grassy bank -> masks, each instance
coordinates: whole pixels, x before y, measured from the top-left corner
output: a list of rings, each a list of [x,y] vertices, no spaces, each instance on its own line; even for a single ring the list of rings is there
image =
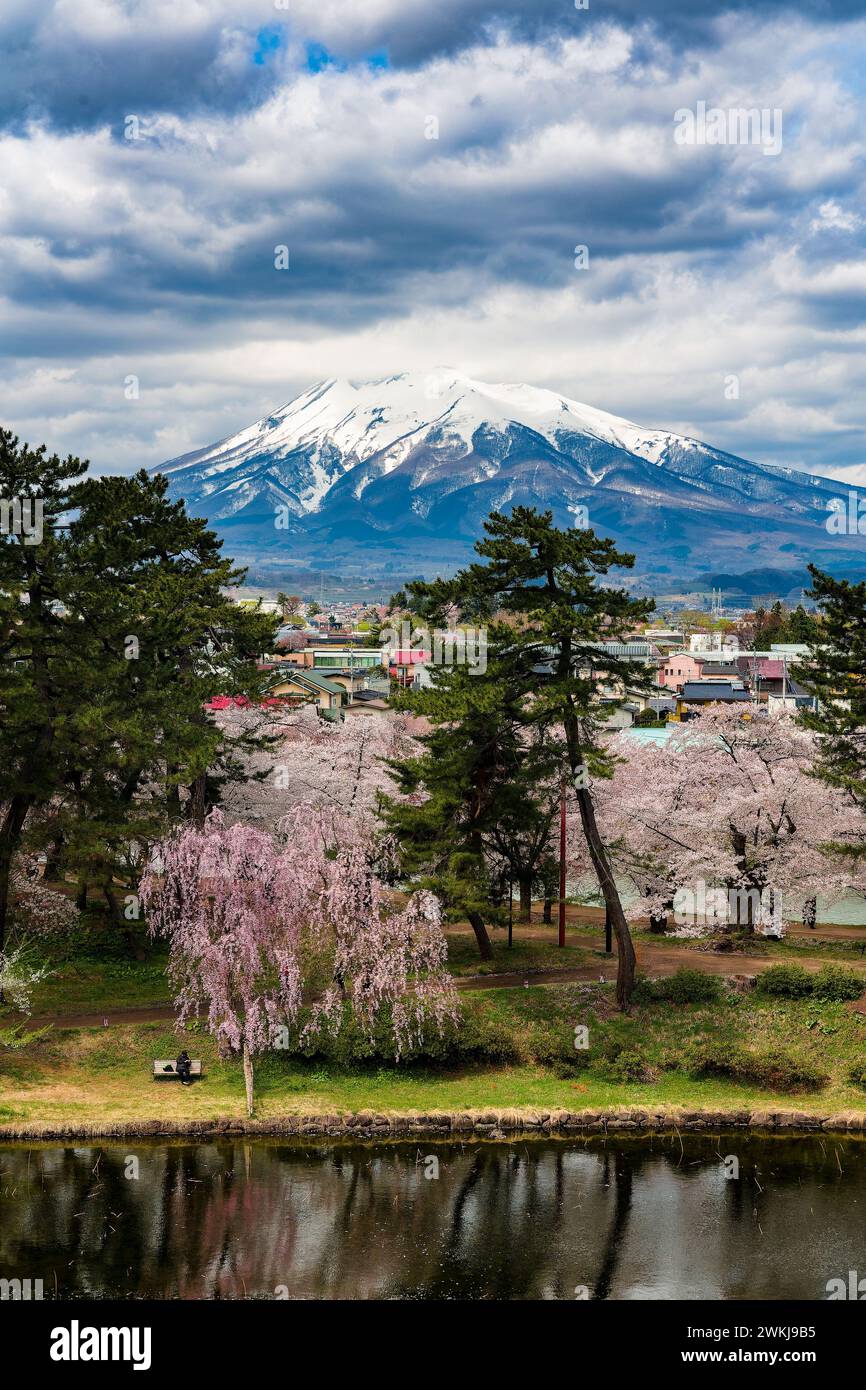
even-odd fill
[[[712,1110],[793,1110],[825,1115],[842,1111],[866,1112],[866,1091],[848,1078],[853,1067],[866,1061],[866,1018],[849,1004],[728,994],[699,1004],[645,997],[628,1018],[613,1011],[610,987],[568,984],[468,993],[462,998],[466,1019],[458,1038],[440,1047],[441,1058],[421,1057],[402,1064],[334,1055],[304,1058],[275,1053],[259,1059],[255,1070],[258,1118],[370,1111],[383,1113],[537,1108],[578,1110],[629,1106],[706,1108]],[[180,1041],[170,1025],[153,1023],[50,1033],[20,1052],[0,1052],[0,1127],[111,1126],[157,1120],[174,1122],[241,1118],[245,1112],[240,1063],[220,1060],[209,1036],[195,1033],[184,1040],[191,1053],[204,1061],[207,1079],[189,1089],[151,1079],[151,1059],[176,1054]],[[574,1048],[576,1025],[588,1028],[588,1049]],[[736,1058],[735,1075],[717,1073]]]

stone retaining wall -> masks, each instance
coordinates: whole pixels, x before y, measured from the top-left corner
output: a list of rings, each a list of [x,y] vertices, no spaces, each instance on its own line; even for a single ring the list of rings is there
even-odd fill
[[[330,1114],[287,1116],[263,1119],[151,1120],[115,1124],[99,1123],[64,1126],[7,1124],[0,1126],[0,1141],[114,1138],[188,1138],[202,1141],[243,1135],[379,1139],[424,1136],[443,1139],[469,1137],[503,1139],[509,1136],[693,1132],[743,1129],[764,1132],[808,1133],[813,1132],[863,1133],[866,1129],[866,1113],[852,1111],[823,1115],[791,1110],[756,1111],[742,1110],[721,1111],[625,1107],[607,1110],[561,1111],[525,1110],[407,1113],[381,1113],[366,1111],[346,1115]]]

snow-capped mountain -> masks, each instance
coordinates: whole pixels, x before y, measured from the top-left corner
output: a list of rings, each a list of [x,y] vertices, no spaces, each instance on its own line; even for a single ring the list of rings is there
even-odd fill
[[[827,534],[828,503],[845,491],[838,483],[793,470],[757,465],[669,431],[647,429],[549,390],[523,385],[490,385],[448,368],[361,383],[332,379],[317,384],[278,411],[228,439],[161,465],[173,491],[229,538],[229,550],[244,559],[261,555],[295,564],[320,562],[326,549],[330,559],[361,560],[367,569],[410,567],[413,572],[431,572],[464,561],[489,511],[524,504],[552,508],[558,524],[572,524],[587,513],[590,525],[638,554],[639,569],[683,573],[720,564],[780,563],[795,568],[808,561],[851,560],[860,538]]]

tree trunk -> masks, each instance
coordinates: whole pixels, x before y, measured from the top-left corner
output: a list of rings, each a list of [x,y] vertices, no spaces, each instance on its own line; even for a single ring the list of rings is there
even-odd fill
[[[146,960],[146,954],[141,944],[121,911],[115,893],[107,884],[103,889],[103,894],[109,909],[110,916],[113,923],[121,932],[128,948],[135,959],[141,962]]]
[[[817,904],[817,900],[815,895],[806,899],[803,905],[802,914],[803,925],[812,930],[816,930]]]
[[[189,787],[190,798],[189,809],[189,817],[193,824],[199,829],[203,828],[206,816],[206,776],[203,772],[197,776]]]
[[[651,912],[650,917],[650,931],[654,934],[665,934],[667,925],[667,915],[664,913]]]
[[[86,880],[81,880],[77,892],[75,902],[79,911],[83,911],[87,908],[88,900],[88,885]]]
[[[8,913],[11,870],[14,856],[20,845],[22,831],[31,803],[30,799],[17,795],[11,798],[0,828],[0,954],[4,952]],[[0,991],[0,1002],[2,1002],[2,991]]]
[[[482,960],[493,960],[492,945],[486,927],[480,914],[476,912],[471,912],[467,915],[474,932]]]
[[[546,894],[543,901],[543,922],[546,924],[552,924],[552,905],[553,901],[552,897]]]
[[[243,1042],[243,1068],[246,1094],[247,1110],[249,1118],[253,1116],[253,1066],[252,1059],[247,1042]]]
[[[60,864],[64,842],[63,836],[59,835],[50,845],[46,852],[46,860],[43,873],[43,880],[55,882],[61,879]]]
[[[616,990],[617,1003],[621,1010],[627,1010],[634,989],[636,957],[632,940],[604,844],[597,826],[594,805],[588,787],[577,790],[577,798],[583,831],[597,878],[605,899],[605,904],[617,941],[618,956]]]
[[[527,923],[531,922],[531,912],[532,902],[531,893],[532,883],[531,879],[521,878],[519,881],[519,900],[520,904],[518,920],[523,923]]]

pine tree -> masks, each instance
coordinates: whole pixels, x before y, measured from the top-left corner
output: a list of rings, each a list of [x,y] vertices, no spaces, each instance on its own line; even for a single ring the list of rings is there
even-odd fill
[[[101,890],[118,927],[126,922],[118,903],[117,882],[137,882],[134,856],[163,835],[171,821],[184,816],[201,825],[225,778],[241,773],[224,734],[205,710],[212,696],[227,693],[254,698],[263,693],[263,678],[256,668],[256,658],[272,644],[275,618],[232,604],[223,591],[244,578],[221,553],[221,544],[201,519],[188,516],[182,503],[167,500],[167,479],[142,472],[134,476],[89,479],[72,489],[71,500],[78,513],[69,526],[70,570],[67,598],[70,620],[90,635],[92,651],[82,683],[86,694],[77,716],[81,756],[72,771],[67,830],[67,860]]]
[[[131,935],[130,922],[119,898],[138,879],[143,851],[176,819],[187,815],[201,823],[224,778],[241,774],[229,741],[207,714],[206,703],[216,693],[259,695],[263,685],[254,660],[272,644],[274,619],[233,606],[222,591],[242,578],[203,521],[187,516],[182,504],[167,501],[167,482],[162,476],[106,477],[79,481],[87,465],[21,446],[9,432],[0,432],[0,499],[39,498],[44,513],[38,542],[5,525],[0,540],[0,949],[4,941],[12,862],[25,840],[48,846],[57,871],[75,869],[81,882],[101,889],[115,922]]]
[[[856,583],[835,579],[810,565],[813,584],[810,593],[822,611],[821,621],[812,623],[809,662],[795,670],[795,677],[819,698],[819,710],[803,712],[802,722],[818,735],[819,757],[816,771],[828,783],[845,789],[862,807],[866,808],[866,580]]]
[[[502,682],[509,684],[509,703],[524,731],[536,736],[548,759],[554,758],[576,797],[582,829],[618,944],[617,999],[626,1008],[634,985],[634,950],[607,853],[596,823],[590,776],[610,776],[611,761],[600,740],[602,714],[610,711],[610,696],[649,683],[640,670],[602,645],[625,635],[652,612],[652,600],[631,599],[625,590],[599,585],[598,579],[615,567],[630,568],[635,560],[589,529],[566,531],[554,527],[551,513],[518,506],[508,516],[494,512],[485,523],[486,538],[474,547],[482,560],[449,579],[407,585],[410,606],[430,621],[445,622],[458,610],[462,621],[488,625],[488,671],[465,676],[478,686],[473,698],[480,707],[484,688],[492,690],[492,708],[502,699]],[[441,730],[441,756],[458,760],[457,748],[464,750],[454,774],[463,773],[459,783],[471,793],[474,785],[467,776],[485,745],[484,729],[468,722],[459,702],[445,689],[438,719]],[[430,835],[449,833],[443,820],[448,810],[447,797],[429,809]],[[413,695],[413,707],[422,709],[422,701]],[[495,797],[491,797],[491,814],[495,820]]]
[[[544,780],[538,757],[529,756],[521,705],[525,683],[516,678],[515,670],[489,657],[484,678],[462,665],[432,667],[432,686],[400,695],[394,703],[425,716],[433,728],[419,738],[424,753],[388,762],[402,798],[381,798],[382,817],[397,842],[403,873],[410,881],[436,891],[452,920],[466,917],[472,926],[482,959],[493,958],[487,926],[504,920],[496,871],[496,859],[514,859],[534,828],[543,847],[549,835],[550,809],[545,834],[544,817],[534,799],[536,773],[543,788]]]
[[[0,429],[0,622],[0,954],[4,949],[12,862],[21,845],[25,825],[34,808],[47,805],[63,786],[62,774],[75,741],[70,719],[75,707],[76,671],[79,665],[78,635],[67,626],[62,607],[68,576],[68,557],[60,524],[69,504],[69,489],[88,466],[74,458],[48,454],[44,446],[33,450],[7,430]]]

